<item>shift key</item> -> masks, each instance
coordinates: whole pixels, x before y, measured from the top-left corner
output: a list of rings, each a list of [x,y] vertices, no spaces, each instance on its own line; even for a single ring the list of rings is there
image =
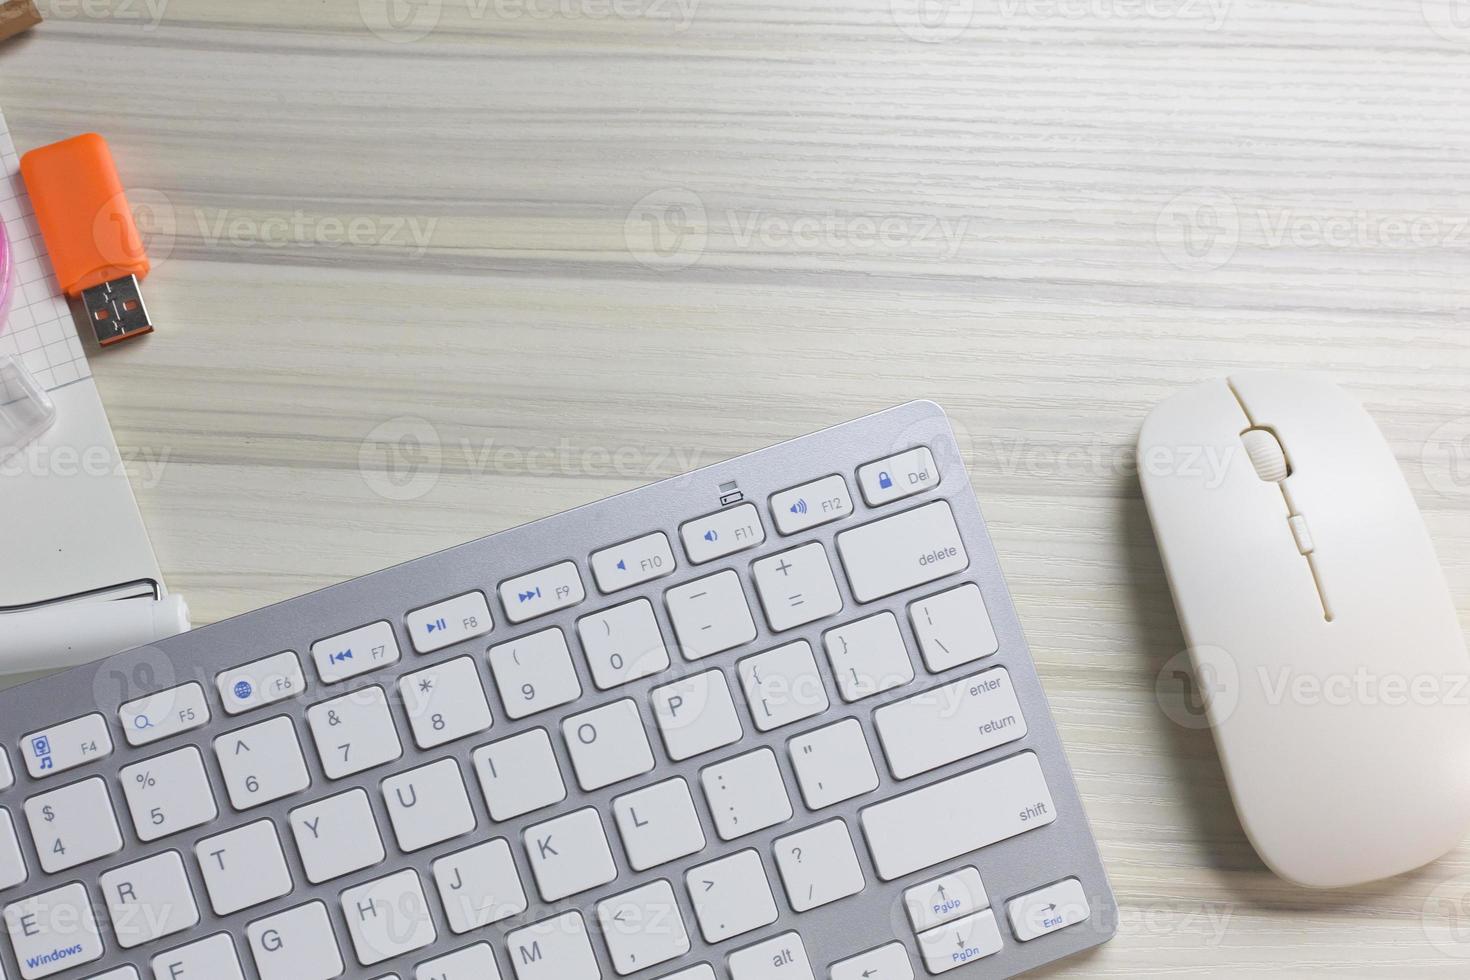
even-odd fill
[[[836,537],[838,550],[855,598],[860,602],[869,602],[965,570],[970,563],[948,502],[936,501],[909,511],[843,532]]]
[[[879,877],[887,882],[1054,822],[1057,814],[1036,754],[1027,751],[1008,759],[867,807],[859,815]]]

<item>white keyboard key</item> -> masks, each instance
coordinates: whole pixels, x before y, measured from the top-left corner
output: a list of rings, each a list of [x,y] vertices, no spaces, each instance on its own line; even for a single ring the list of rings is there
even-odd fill
[[[376,865],[385,859],[385,850],[366,791],[358,788],[291,810],[288,818],[308,881],[318,884]]]
[[[399,688],[416,743],[420,749],[430,749],[489,729],[494,722],[475,661],[467,655],[400,677]]]
[[[333,980],[344,973],[344,964],[325,904],[317,901],[249,923],[246,930],[247,942],[262,980]]]
[[[972,582],[909,605],[909,613],[925,664],[931,672],[938,673],[992,655],[998,651],[998,641],[978,586]]]
[[[718,833],[722,840],[728,841],[783,822],[792,816],[792,810],[773,750],[762,748],[702,769],[700,779]]]
[[[900,701],[882,706],[874,714],[875,725],[894,776],[901,780],[1025,737],[1028,730],[1006,668],[994,668]]]
[[[665,600],[684,658],[691,661],[710,656],[752,641],[756,636],[756,630],[738,573],[728,570],[669,589],[665,594]]]
[[[672,889],[666,880],[658,880],[597,903],[597,914],[615,971],[622,976],[669,961],[685,954],[690,950],[690,941]]]
[[[292,892],[292,882],[275,826],[270,820],[261,820],[200,841],[193,847],[215,915],[224,916],[281,897]]]
[[[358,961],[365,967],[432,945],[438,937],[418,873],[411,869],[406,870],[345,890],[340,899]]]
[[[793,931],[731,953],[729,960],[731,980],[815,980],[801,936]]]
[[[215,738],[213,745],[232,806],[240,812],[302,791],[309,787],[310,780],[294,726],[289,718],[279,717]]]
[[[841,698],[849,703],[910,683],[915,675],[897,620],[893,613],[887,611],[829,630],[823,635],[823,642]]]
[[[684,779],[676,777],[616,798],[612,802],[613,814],[631,866],[635,871],[643,871],[661,864],[696,853],[705,847],[706,839],[700,824],[688,786]]]
[[[557,627],[491,647],[489,653],[489,660],[494,678],[508,717],[518,719],[574,701],[581,697],[582,691],[563,632]]]
[[[1027,942],[1088,920],[1090,913],[1090,907],[1080,880],[1069,878],[1013,899],[1007,903],[1007,913],[1012,930],[1019,941]]]
[[[113,752],[113,744],[104,716],[94,713],[77,719],[26,735],[21,742],[22,754],[31,778],[41,779],[105,758]]]
[[[582,789],[589,792],[650,771],[654,768],[654,758],[635,702],[631,699],[623,699],[581,714],[570,716],[562,722],[563,734],[567,742],[578,782]]]
[[[663,532],[654,532],[636,539],[591,553],[590,563],[599,588],[605,595],[670,574],[676,570],[677,565],[667,537]]]
[[[87,891],[81,883],[68,885],[5,906],[4,918],[23,980],[37,980],[101,958],[104,950]]]
[[[760,731],[767,731],[825,712],[830,704],[810,644],[803,639],[742,659],[736,667],[756,726]]]
[[[517,980],[598,980],[601,976],[583,918],[580,912],[572,911],[507,934],[506,942]]]
[[[192,745],[121,769],[119,775],[135,829],[141,841],[150,842],[178,832],[207,824],[219,814],[200,751]]]
[[[216,685],[227,713],[233,715],[300,695],[307,688],[299,660],[294,652],[287,651],[219,673],[216,678]]]
[[[580,603],[586,596],[575,562],[567,561],[510,579],[500,584],[499,593],[508,618],[513,623],[520,623]]]
[[[970,563],[948,502],[939,500],[900,514],[839,533],[835,541],[855,598],[860,602],[868,602],[965,570]]]
[[[543,899],[552,902],[613,881],[618,873],[597,811],[589,807],[528,828],[523,833],[532,871]]]
[[[566,798],[566,789],[550,739],[545,730],[537,728],[480,748],[473,753],[473,761],[491,817],[497,821],[505,821],[560,802]]]
[[[310,651],[322,681],[327,685],[398,663],[401,655],[392,626],[386,621],[380,621],[314,642]]]
[[[7,755],[4,749],[0,747],[0,791],[7,789],[14,783],[14,778],[12,768]]]
[[[823,544],[814,542],[791,550],[757,560],[752,566],[754,581],[771,629],[777,633],[839,613],[843,605]]]
[[[978,869],[966,867],[957,871],[906,889],[904,899],[910,921],[917,933],[990,907]]]
[[[860,818],[878,875],[886,882],[1054,822],[1057,813],[1036,754],[1027,752],[870,806],[861,811]]]
[[[154,980],[197,980],[202,977],[211,980],[245,980],[231,935],[221,933],[153,957],[150,962]]]
[[[191,928],[201,920],[180,854],[174,851],[166,852],[102,874],[99,880],[99,886],[108,907],[118,945],[127,949]]]
[[[770,507],[778,529],[782,535],[789,535],[849,516],[853,511],[853,504],[844,477],[836,474],[777,493],[770,498]]]
[[[479,591],[472,591],[411,612],[406,617],[407,630],[416,653],[425,654],[487,634],[493,629],[493,621],[485,595]]]
[[[929,449],[921,446],[862,466],[858,471],[858,481],[864,498],[870,506],[877,506],[933,488],[939,484],[940,476]]]
[[[23,883],[28,877],[28,873],[12,818],[8,810],[0,809],[0,891]]]
[[[702,964],[672,973],[659,980],[717,980],[713,967],[707,964]]]
[[[760,856],[753,850],[746,850],[691,869],[684,876],[704,940],[711,945],[774,923],[779,915]]]
[[[687,522],[680,527],[681,538],[691,563],[699,564],[757,546],[765,541],[765,534],[757,508],[752,503],[744,503]]]
[[[833,964],[830,969],[830,980],[914,980],[912,965],[904,946],[900,943],[895,942]]]
[[[394,761],[402,756],[402,749],[383,688],[370,686],[341,697],[314,705],[308,709],[307,718],[325,773],[329,779],[339,779]]]
[[[495,961],[493,950],[489,944],[483,942],[419,964],[415,967],[414,980],[501,980],[501,975]]]
[[[433,864],[433,875],[451,930],[457,934],[463,934],[520,914],[527,909],[528,903],[508,843],[503,839],[496,839],[438,859]]]
[[[577,620],[577,628],[596,686],[601,690],[606,690],[633,680],[659,673],[671,666],[669,657],[649,599],[638,599]]]
[[[119,719],[126,739],[130,745],[136,747],[146,745],[172,735],[202,727],[211,720],[211,714],[202,685],[195,683],[189,683],[125,703],[119,708]]]
[[[477,823],[458,764],[454,759],[445,759],[384,779],[382,788],[392,826],[400,848],[409,853],[474,831]]]
[[[922,933],[917,937],[921,955],[929,972],[938,975],[998,953],[1002,948],[1002,940],[992,911],[987,910]]]
[[[122,847],[122,838],[115,818],[110,794],[102,777],[93,777],[83,781],[27,799],[24,807],[33,842],[43,870],[53,874],[120,851]]]
[[[123,966],[88,978],[88,980],[140,980],[139,975],[135,967],[131,966]],[[3,973],[0,973],[0,978],[3,978]]]
[[[773,848],[779,872],[789,900],[795,912],[804,912],[861,892],[866,885],[847,826],[842,820],[834,820],[775,840]]]
[[[653,712],[667,752],[673,760],[680,761],[739,741],[744,734],[726,678],[720,670],[710,670],[652,690],[650,696]]]
[[[809,809],[818,810],[875,790],[879,787],[879,778],[861,724],[855,719],[850,718],[793,738],[788,746],[801,794]]]

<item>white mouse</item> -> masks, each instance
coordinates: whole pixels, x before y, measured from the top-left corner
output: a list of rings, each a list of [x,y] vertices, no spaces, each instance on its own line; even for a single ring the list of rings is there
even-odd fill
[[[1384,438],[1361,405],[1330,381],[1302,374],[1247,372],[1189,388],[1158,405],[1143,424],[1137,451],[1142,487],[1228,784],[1243,828],[1265,864],[1285,880],[1315,888],[1345,887],[1408,872],[1454,849],[1470,825],[1470,661],[1449,590],[1416,504]]]

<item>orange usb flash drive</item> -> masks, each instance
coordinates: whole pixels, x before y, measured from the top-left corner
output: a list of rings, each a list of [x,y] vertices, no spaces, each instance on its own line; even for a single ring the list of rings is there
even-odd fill
[[[99,134],[88,133],[32,150],[21,157],[20,167],[43,239],[62,290],[69,296],[80,298],[100,344],[106,346],[153,331],[138,283],[147,276],[150,266],[107,144]]]

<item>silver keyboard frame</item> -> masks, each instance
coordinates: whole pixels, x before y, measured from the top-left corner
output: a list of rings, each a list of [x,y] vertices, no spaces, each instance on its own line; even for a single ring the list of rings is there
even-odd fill
[[[616,978],[594,914],[597,901],[663,877],[673,885],[692,945],[686,957],[632,975],[650,980],[708,961],[724,979],[728,953],[793,929],[802,935],[817,980],[826,980],[829,964],[898,940],[907,948],[917,977],[927,976],[902,900],[904,889],[965,865],[978,867],[1005,945],[1000,953],[945,973],[955,980],[1009,977],[1106,942],[1117,931],[1117,907],[1042,688],[950,426],[934,402],[913,402],[480,539],[0,693],[0,736],[16,777],[0,801],[13,817],[31,877],[0,894],[0,906],[79,880],[91,894],[106,952],[101,960],[58,973],[65,980],[132,964],[149,980],[152,956],[222,931],[232,933],[246,978],[259,980],[244,934],[246,923],[319,899],[327,903],[348,977],[412,976],[415,964],[482,941],[490,941],[504,980],[516,976],[503,937],[512,930],[571,909],[582,910],[605,980]],[[1056,822],[886,884],[874,870],[857,815],[865,806],[1027,751],[1037,753],[1058,812]],[[997,665],[1007,667],[1029,729],[1023,739],[900,782],[890,776],[872,721],[875,708]],[[936,500],[948,500],[971,561],[968,570],[866,605],[854,601],[833,542],[838,532]],[[171,849],[182,853],[201,916],[195,929],[126,951],[118,949],[96,881],[107,870]],[[125,844],[123,852],[53,875],[40,871],[21,806],[26,797],[99,775],[106,779]],[[214,823],[146,845],[136,839],[116,769],[189,745],[200,747],[221,815]],[[224,918],[214,915],[192,849],[196,841],[262,818],[274,820],[297,888],[284,898]],[[338,897],[343,890],[403,868],[419,871],[440,939],[429,948],[367,968],[358,967]],[[384,863],[319,886],[308,885],[286,818],[289,809],[355,787],[367,789],[389,858]],[[433,884],[432,860],[498,836],[509,840],[530,906],[522,915],[461,936],[450,933]],[[239,813],[232,811],[211,746],[214,737],[279,716],[292,718],[312,780],[309,791]],[[385,687],[405,752],[396,763],[333,782],[324,776],[304,714],[311,704],[374,684]],[[458,760],[479,824],[473,833],[406,856],[398,851],[378,786],[385,777],[445,757]],[[521,839],[522,828],[589,805],[599,810],[619,871],[615,882],[555,903],[540,902]],[[396,687],[397,675],[467,654],[475,658],[495,720],[491,730],[423,753],[416,748]],[[569,792],[565,802],[502,824],[490,819],[470,758],[475,748],[536,727],[547,728]],[[697,854],[639,874],[629,867],[611,813],[612,798],[675,775],[688,781],[708,844]],[[649,689],[714,667],[724,670],[747,732],[741,742],[679,763],[669,760],[647,702]],[[781,915],[771,926],[711,946],[703,941],[683,879],[686,869],[751,847],[759,851]],[[562,718],[627,696],[637,700],[657,765],[649,774],[589,793],[581,792],[558,727]],[[488,646],[553,626],[564,630],[584,692],[579,701],[517,721],[508,721],[486,660]],[[790,821],[730,842],[720,841],[697,783],[701,768],[762,746],[775,750],[795,813]],[[671,669],[608,691],[598,691],[577,645],[576,618],[639,597],[650,598],[671,655]],[[755,731],[734,666],[737,659],[800,638],[811,643],[832,703],[825,713],[768,733]],[[805,913],[792,912],[773,858],[772,840],[836,817],[849,827],[867,885],[860,894]],[[668,588],[727,569],[738,570],[759,633],[753,643],[692,663],[681,658],[662,595]],[[881,780],[879,790],[814,813],[805,807],[785,747],[790,737],[854,716],[863,726]],[[911,684],[850,704],[840,701],[821,642],[825,630],[885,610],[897,616],[916,673]],[[839,615],[778,634],[770,632],[750,576],[751,561],[812,541],[824,544],[845,606]],[[979,583],[1000,644],[998,654],[936,674],[926,671],[907,614],[909,603],[969,581]],[[115,745],[112,756],[40,781],[31,779],[18,753],[22,735],[96,711],[107,717]],[[192,680],[203,684],[213,717],[210,725],[136,749],[128,747],[116,715],[121,702]],[[757,506],[768,536],[761,547],[691,566],[678,535],[680,523],[721,509],[721,485],[731,481]],[[302,696],[235,716],[226,716],[213,680],[219,672],[287,649],[299,654],[307,683]],[[393,622],[403,656],[398,664],[333,685],[322,685],[308,652],[314,641],[382,619]],[[471,590],[483,590],[491,604],[495,629],[485,636],[426,655],[416,655],[403,623],[407,612]],[[496,593],[501,581],[566,560],[576,562],[588,594],[582,604],[511,626]],[[1007,900],[1073,875],[1081,880],[1092,911],[1087,921],[1025,944],[1016,941],[1004,913]],[[589,567],[590,552],[658,530],[667,533],[679,566],[672,575],[603,596]],[[773,493],[832,474],[843,475],[856,508],[853,516],[789,536],[777,534],[767,501]],[[874,508],[863,501],[854,472],[863,464],[923,444],[933,451],[941,482],[925,492]],[[22,976],[7,938],[0,949],[9,980]]]

